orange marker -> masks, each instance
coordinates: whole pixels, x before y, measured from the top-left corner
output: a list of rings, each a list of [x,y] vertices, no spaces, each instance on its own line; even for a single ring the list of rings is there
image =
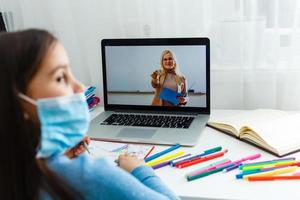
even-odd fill
[[[300,179],[300,175],[291,175],[289,176],[256,176],[248,177],[248,181],[266,181],[281,180],[293,180]]]

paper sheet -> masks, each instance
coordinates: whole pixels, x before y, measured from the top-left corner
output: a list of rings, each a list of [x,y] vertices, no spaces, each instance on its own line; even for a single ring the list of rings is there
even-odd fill
[[[134,155],[141,159],[143,159],[145,155],[149,152],[152,146],[150,145],[132,144],[120,143],[110,142],[98,141],[92,140],[88,147],[92,157],[97,158],[101,157],[105,157],[110,160],[113,161],[117,160],[119,155],[120,155],[126,152],[132,155]]]

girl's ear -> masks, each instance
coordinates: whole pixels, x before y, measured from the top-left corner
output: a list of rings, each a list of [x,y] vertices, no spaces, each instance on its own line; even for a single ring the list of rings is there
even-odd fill
[[[28,113],[24,111],[23,115],[25,119],[25,120],[29,120],[30,117],[29,117]]]
[[[21,99],[21,105],[24,119],[27,121],[30,121],[37,125],[39,125],[40,121],[39,120],[38,113],[36,105],[34,105],[23,99]]]
[[[22,108],[23,116],[25,120],[29,120],[30,119],[30,115],[27,111],[27,110],[30,105],[26,105],[29,104],[27,101],[22,98],[21,97],[20,102]]]

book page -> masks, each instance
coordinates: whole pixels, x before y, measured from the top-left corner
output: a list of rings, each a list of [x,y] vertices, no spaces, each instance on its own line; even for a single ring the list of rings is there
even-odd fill
[[[143,159],[146,154],[148,153],[152,146],[151,145],[131,144],[122,143],[110,142],[91,140],[91,142],[88,147],[92,157],[95,158],[105,157],[113,162],[118,159],[119,155],[123,154],[126,152],[130,154],[134,155],[141,159]]]
[[[299,127],[300,117],[300,113],[291,114],[286,116],[264,122],[264,123],[260,122],[255,124],[252,124],[251,127],[267,144],[276,150],[279,155],[282,155],[296,150],[300,148],[300,131]]]
[[[209,123],[213,122],[216,123],[220,123],[230,125],[238,131],[244,126],[251,128],[256,124],[264,123],[268,121],[272,121],[276,119],[288,116],[287,112],[277,110],[263,109],[259,109],[255,110],[252,110],[246,111],[242,113],[228,117],[226,117],[209,121]]]

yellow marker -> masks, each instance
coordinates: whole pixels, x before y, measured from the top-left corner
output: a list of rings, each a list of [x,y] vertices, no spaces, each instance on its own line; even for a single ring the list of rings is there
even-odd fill
[[[254,177],[261,176],[270,176],[286,173],[293,172],[297,170],[299,168],[296,166],[292,166],[288,167],[277,169],[270,171],[258,173],[250,175],[247,175],[243,176],[243,179],[247,180],[249,176],[250,177],[256,176]]]
[[[172,159],[180,156],[184,154],[185,152],[181,150],[182,151],[178,151],[177,153],[172,154],[159,158],[153,160],[146,163],[146,166],[150,166],[151,168],[153,166],[161,163]]]
[[[270,167],[279,166],[287,164],[292,164],[296,162],[293,159],[292,161],[290,160],[287,161],[283,161],[274,163],[262,164],[250,166],[246,166],[242,167],[242,170],[245,171],[257,169],[261,169],[263,168]]]
[[[274,167],[286,166],[291,165],[296,163],[300,163],[298,162],[300,161],[295,160],[291,161],[283,163],[278,163],[274,164]]]
[[[261,168],[258,169],[266,169],[275,167],[276,168],[281,167],[294,166],[298,166],[299,168],[299,165],[294,165],[295,163],[299,163],[299,161],[288,161],[290,162],[279,163],[270,165],[264,166]]]

